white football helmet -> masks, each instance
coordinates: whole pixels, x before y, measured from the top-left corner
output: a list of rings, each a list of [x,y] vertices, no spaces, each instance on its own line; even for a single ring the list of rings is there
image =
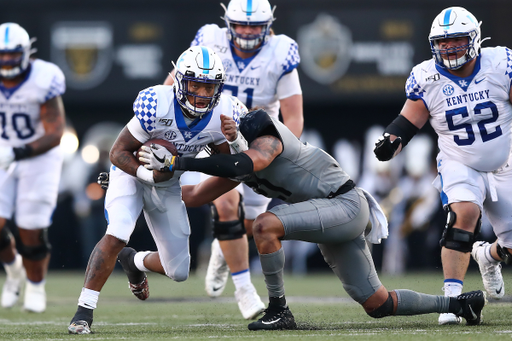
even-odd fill
[[[202,46],[192,46],[181,54],[176,64],[173,63],[175,70],[174,82],[173,87],[179,104],[193,116],[200,117],[212,111],[219,101],[224,84],[225,78],[224,68],[221,60],[212,49]],[[214,94],[210,97],[200,96],[190,91],[189,86],[190,81],[213,84],[214,86]],[[205,98],[210,100],[209,104],[204,108],[197,108],[196,103],[198,98]],[[186,96],[192,96],[194,100],[192,104]]]
[[[28,68],[30,55],[37,50],[31,48],[31,44],[35,41],[35,38],[31,39],[25,29],[15,23],[5,23],[0,25],[0,53],[7,53],[20,52],[22,53],[21,57],[15,60],[4,61],[0,59],[0,77],[9,78],[13,78],[21,74]],[[6,65],[14,67],[10,69],[5,69],[1,67]]]
[[[221,3],[225,11],[224,19],[228,30],[228,38],[232,46],[244,52],[251,52],[259,50],[268,40],[270,33],[270,27],[275,19],[273,14],[276,7],[272,8],[267,0],[231,0],[227,7]],[[262,26],[261,34],[255,35],[244,35],[236,33],[234,25],[239,25]],[[235,44],[235,41],[239,46],[238,48]]]
[[[445,68],[452,70],[458,69],[463,65],[478,56],[480,52],[481,39],[480,22],[468,11],[461,7],[451,7],[445,9],[434,19],[429,36],[432,54],[437,64]],[[468,37],[468,44],[460,47],[443,50],[439,49],[438,39],[455,38],[457,37]],[[442,58],[443,54],[446,58],[448,54],[452,54],[463,50],[467,51],[463,56],[457,59]]]

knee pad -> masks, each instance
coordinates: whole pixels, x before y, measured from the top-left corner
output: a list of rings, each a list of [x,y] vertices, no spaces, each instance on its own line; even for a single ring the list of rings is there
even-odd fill
[[[26,246],[20,241],[18,248],[19,253],[25,258],[34,261],[38,261],[43,259],[50,253],[51,249],[51,245],[48,239],[48,228],[43,228],[45,229],[41,229],[39,240],[40,240],[40,244],[35,246]]]
[[[497,252],[500,257],[504,262],[507,266],[508,265],[512,264],[512,256],[508,250],[507,248],[502,248],[498,242],[497,247]]]
[[[369,313],[366,313],[370,316],[374,318],[380,318],[393,315],[393,300],[389,292],[388,293],[388,297],[386,301],[386,302],[376,309]]]
[[[239,219],[237,220],[225,222],[220,222],[218,213],[216,208],[214,204],[210,204],[212,215],[213,232],[213,236],[219,240],[233,240],[237,239],[242,238],[246,231],[243,223],[244,219],[244,213],[242,201],[243,197],[240,194],[240,198],[238,210]]]
[[[441,247],[445,247],[449,249],[465,253],[471,252],[473,243],[476,241],[476,235],[480,232],[481,222],[481,214],[478,220],[475,228],[475,232],[473,233],[456,228],[453,227],[456,221],[456,214],[447,206],[447,222],[440,241],[439,243]]]
[[[10,231],[6,225],[4,225],[4,226],[0,232],[0,251],[5,249],[11,245],[11,241],[13,237],[12,233]]]

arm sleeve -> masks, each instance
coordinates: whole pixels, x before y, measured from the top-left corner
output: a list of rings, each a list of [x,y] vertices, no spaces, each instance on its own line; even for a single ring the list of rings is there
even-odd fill
[[[231,178],[249,174],[253,172],[253,163],[251,158],[245,153],[238,154],[230,155],[224,154],[220,154],[205,158],[176,158],[175,170],[181,170],[196,171],[215,176]]]
[[[294,95],[302,94],[302,92],[298,73],[296,69],[293,69],[292,71],[286,74],[278,81],[277,86],[277,96],[279,100],[290,97]]]

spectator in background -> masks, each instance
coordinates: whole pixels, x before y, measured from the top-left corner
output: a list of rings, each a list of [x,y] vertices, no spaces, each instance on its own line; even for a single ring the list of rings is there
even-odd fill
[[[264,108],[271,116],[278,118],[280,111],[284,124],[299,138],[303,128],[302,94],[297,69],[300,59],[296,42],[285,35],[275,35],[271,29],[274,18],[273,14],[274,10],[267,0],[231,0],[227,8],[223,5],[226,28],[219,28],[215,23],[201,27],[191,45],[202,45],[211,47],[221,58],[226,69],[226,84],[223,91],[241,99],[248,108],[259,107]],[[212,297],[220,296],[224,290],[230,271],[236,288],[235,296],[244,319],[253,319],[264,309],[264,305],[257,293],[250,279],[248,237],[252,235],[252,223],[257,216],[265,211],[271,200],[255,193],[243,184],[236,189],[243,195],[243,205],[239,194],[235,189],[213,201],[213,235],[212,252],[205,281],[205,288],[208,295]],[[165,84],[173,84],[172,74],[166,79]]]
[[[456,296],[461,293],[470,258],[470,251],[478,263],[483,277],[484,287],[492,298],[500,298],[505,294],[500,262],[511,263],[512,235],[512,196],[512,166],[510,168],[512,115],[512,92],[510,67],[512,63],[511,50],[505,47],[481,48],[481,37],[480,22],[468,11],[461,7],[451,7],[443,10],[433,21],[429,37],[433,58],[414,67],[406,83],[407,100],[400,114],[386,129],[376,143],[375,154],[380,161],[390,160],[404,148],[417,132],[429,120],[438,136],[439,153],[437,157],[438,175],[434,184],[441,194],[442,203],[447,213],[447,222],[440,243],[442,247],[441,256],[444,275],[444,291],[446,296]],[[483,209],[487,215],[499,240],[492,244],[477,241]],[[440,314],[439,325],[461,323],[461,318],[453,314]]]
[[[2,290],[1,305],[5,308],[13,307],[17,301],[26,275],[25,291],[23,308],[28,311],[40,313],[46,310],[45,279],[49,263],[51,247],[48,240],[48,230],[56,204],[63,157],[59,144],[65,127],[65,112],[61,96],[65,91],[65,81],[63,73],[56,65],[39,59],[29,58],[35,51],[31,46],[33,41],[24,28],[15,23],[5,23],[0,26],[0,95],[1,128],[0,149],[0,260],[8,274]],[[6,225],[6,221],[13,218],[18,228],[19,237],[17,246],[12,235]]]

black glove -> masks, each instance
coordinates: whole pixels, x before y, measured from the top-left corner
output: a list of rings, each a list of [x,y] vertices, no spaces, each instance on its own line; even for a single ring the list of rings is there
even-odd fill
[[[101,172],[98,177],[97,182],[101,187],[102,189],[107,190],[109,185],[109,173],[107,172]]]
[[[401,142],[401,137],[397,137],[392,143],[390,140],[390,133],[385,133],[380,137],[376,140],[374,152],[376,156],[379,161],[387,161],[393,158],[393,157]]]

